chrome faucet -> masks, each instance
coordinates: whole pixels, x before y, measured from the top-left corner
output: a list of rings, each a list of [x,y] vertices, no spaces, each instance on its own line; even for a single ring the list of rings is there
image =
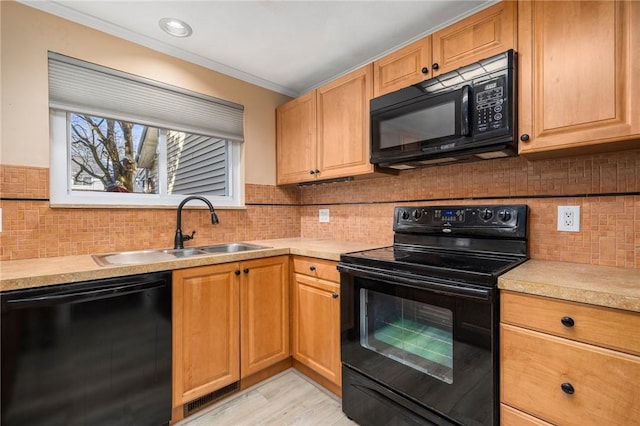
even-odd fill
[[[195,230],[189,235],[183,235],[181,228],[181,214],[183,206],[189,201],[195,199],[203,201],[209,208],[211,215],[211,220],[213,225],[219,224],[219,221],[213,206],[210,201],[205,198],[201,196],[189,196],[184,199],[179,205],[177,209],[177,225],[176,229],[174,245],[174,249],[183,249],[183,242],[190,240],[194,238]]]

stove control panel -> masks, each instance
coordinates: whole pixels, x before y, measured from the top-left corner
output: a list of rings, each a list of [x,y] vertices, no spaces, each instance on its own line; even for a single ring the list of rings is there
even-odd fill
[[[527,205],[470,205],[468,206],[424,206],[396,207],[394,221],[394,231],[418,234],[457,234],[488,235],[509,233],[522,234],[526,232]]]

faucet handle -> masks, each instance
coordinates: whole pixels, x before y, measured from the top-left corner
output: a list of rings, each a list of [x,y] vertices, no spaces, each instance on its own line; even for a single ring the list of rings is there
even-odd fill
[[[195,230],[193,231],[192,231],[191,235],[184,235],[182,236],[182,240],[185,241],[191,240],[193,239],[196,232]]]

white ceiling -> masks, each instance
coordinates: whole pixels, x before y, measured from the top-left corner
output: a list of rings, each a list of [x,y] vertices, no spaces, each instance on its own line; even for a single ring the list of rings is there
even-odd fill
[[[251,1],[156,1],[121,1],[89,0],[75,1],[23,0],[22,3],[70,20],[281,93],[295,97],[353,69],[368,63],[406,44],[490,5],[497,0],[329,1],[281,1],[273,0]],[[187,22],[194,30],[190,38],[176,38],[168,35],[159,28],[158,21],[164,17],[174,17]]]

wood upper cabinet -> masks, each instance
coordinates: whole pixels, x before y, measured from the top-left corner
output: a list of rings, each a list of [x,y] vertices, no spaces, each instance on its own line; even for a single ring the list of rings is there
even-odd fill
[[[505,1],[494,5],[400,49],[374,62],[374,97],[389,93],[491,56],[515,48],[517,31],[516,3],[512,1]]]
[[[333,391],[338,393],[341,386],[340,327],[340,295],[339,276],[335,262],[301,257],[294,257],[294,266],[292,324],[292,356],[298,361],[323,377],[336,386]]]
[[[276,111],[277,139],[277,183],[282,184],[303,182],[315,180],[315,173],[309,173],[316,170],[316,90],[279,106]]]
[[[369,162],[369,102],[372,96],[372,65],[367,65],[311,92],[278,107],[276,112],[277,124],[277,184],[285,184],[305,182],[374,173],[375,169]]]
[[[369,102],[372,97],[372,65],[370,64],[352,72],[322,87],[317,90],[317,179],[326,179],[370,173],[374,172],[374,166],[369,162],[370,144],[369,135],[370,111]]]
[[[503,1],[451,25],[437,32],[432,35],[433,45],[432,49],[433,53],[432,63],[433,77],[448,72],[477,61],[501,53],[510,49],[515,49],[517,33],[516,1]]]
[[[241,378],[247,377],[290,356],[289,313],[289,288],[288,284],[289,264],[288,256],[274,257],[241,262],[240,304],[241,342],[240,350],[241,356]]]
[[[374,62],[374,98],[409,86],[418,83],[431,77],[432,51],[432,43],[431,36],[427,36],[400,49]]]
[[[623,425],[634,424],[640,416],[640,392],[637,387],[640,380],[640,361],[637,335],[640,328],[640,313],[625,311],[508,292],[502,292],[501,297],[500,351],[500,384],[502,421],[506,424],[605,425]]]
[[[239,281],[235,273],[238,269],[238,263],[217,265],[173,271],[173,318],[172,322],[173,340],[173,406],[177,407],[239,380],[240,379],[239,328]]]
[[[629,148],[640,146],[640,41],[640,1],[573,1],[569,2],[521,1],[518,8],[519,34],[519,132],[521,136],[520,153],[536,158]]]

